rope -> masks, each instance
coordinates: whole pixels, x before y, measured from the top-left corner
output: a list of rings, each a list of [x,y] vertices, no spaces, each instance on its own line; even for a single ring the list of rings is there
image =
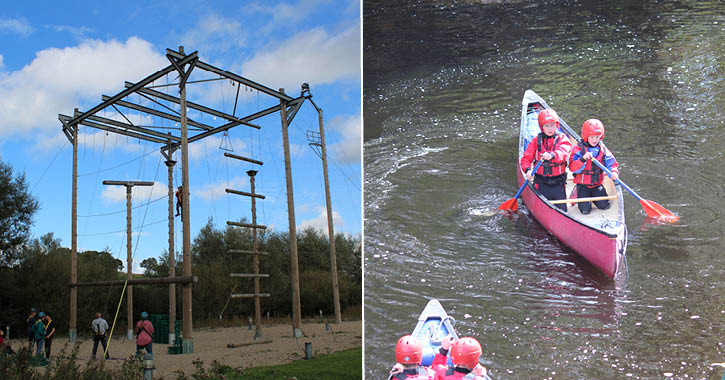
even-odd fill
[[[114,320],[111,329],[109,333],[109,338],[106,345],[106,349],[104,353],[104,359],[107,355],[108,351],[110,347],[112,335],[115,328],[115,326],[120,309],[121,303],[123,299],[127,285],[128,279],[124,282],[124,284],[115,315],[114,316]]]
[[[52,165],[58,157],[61,152],[66,146],[68,143],[67,139],[61,148],[60,148],[53,159],[43,172],[38,180],[29,193],[33,193],[35,189],[41,182],[47,172]]]

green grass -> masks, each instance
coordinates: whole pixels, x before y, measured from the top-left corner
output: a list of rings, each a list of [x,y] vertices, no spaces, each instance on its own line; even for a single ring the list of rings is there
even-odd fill
[[[302,360],[287,364],[275,366],[250,368],[242,372],[228,368],[225,374],[229,380],[285,380],[294,377],[298,380],[328,380],[351,379],[362,379],[362,347],[339,352],[330,355],[322,356],[308,360]]]

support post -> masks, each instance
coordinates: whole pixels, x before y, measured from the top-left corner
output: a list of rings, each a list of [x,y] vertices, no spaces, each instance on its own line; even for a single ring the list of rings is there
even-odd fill
[[[77,282],[77,173],[78,151],[78,124],[71,125],[73,137],[73,152],[72,175],[72,208],[71,265],[71,283]],[[77,329],[77,289],[72,287],[70,297],[70,310],[69,333],[69,342],[72,344],[76,343]]]
[[[328,228],[330,251],[331,273],[333,293],[334,309],[336,325],[341,323],[341,313],[339,291],[338,276],[336,258],[335,238],[333,224],[332,211],[327,161],[325,137],[323,123],[323,111],[315,106],[318,112],[319,126],[321,145],[321,155],[323,167],[323,171],[325,190]]]
[[[175,273],[174,220],[174,199],[173,176],[173,168],[176,163],[177,162],[172,160],[173,150],[169,148],[168,153],[168,159],[166,163],[168,171],[168,216],[169,220],[168,224],[169,234],[169,251],[169,277],[175,277]],[[168,336],[170,345],[174,343],[176,338],[175,333],[176,301],[176,284],[171,283],[169,286],[169,331]],[[169,147],[172,144],[169,141]]]
[[[293,303],[292,317],[293,319],[293,337],[302,337],[301,307],[300,298],[298,256],[297,247],[294,202],[291,168],[288,130],[287,107],[287,102],[281,98],[280,103],[280,110],[282,130],[285,166],[286,187],[287,193],[290,248],[291,258],[291,280]],[[284,94],[284,89],[280,88],[279,92]]]
[[[181,84],[180,89],[181,134],[182,177],[182,210],[183,240],[183,256],[184,276],[192,276],[192,268],[190,248],[190,225],[189,194],[188,142],[187,119],[186,92],[185,85]],[[182,353],[187,354],[193,353],[192,320],[192,284],[185,284],[183,290],[183,330]],[[179,46],[180,53],[184,54],[183,46]]]
[[[126,203],[127,213],[126,217],[127,221],[127,280],[132,280],[132,204],[131,200],[132,186],[126,186]],[[133,340],[133,285],[127,285],[127,320],[128,324],[127,335],[127,340]]]
[[[258,249],[257,232],[257,228],[252,228],[253,246],[253,250],[255,253],[253,256],[253,264],[255,277],[254,278],[254,291],[255,295],[260,293],[259,261],[259,257],[256,253]],[[263,335],[261,319],[261,304],[260,297],[255,296],[254,300],[255,310],[255,340],[263,338]],[[247,173],[250,179],[250,190],[252,195],[256,194],[255,189],[255,176],[258,171],[250,170]],[[251,198],[252,224],[257,225],[256,214],[256,199],[253,195]]]
[[[127,211],[126,215],[127,227],[127,281],[132,281],[132,276],[133,249],[132,240],[132,188],[135,186],[153,186],[154,182],[130,181],[113,181],[107,180],[102,182],[105,185],[122,185],[126,187],[126,207]],[[133,339],[133,285],[127,285],[127,320],[128,324],[127,337],[128,341]]]

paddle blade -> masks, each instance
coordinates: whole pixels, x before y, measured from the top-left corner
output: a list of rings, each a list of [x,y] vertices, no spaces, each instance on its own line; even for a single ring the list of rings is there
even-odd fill
[[[680,217],[673,213],[662,206],[653,201],[647,200],[642,199],[640,202],[642,206],[648,217],[655,218],[666,222],[673,223],[677,222]]]
[[[512,198],[502,203],[498,208],[498,210],[508,211],[512,212],[516,212],[518,208],[517,198]]]

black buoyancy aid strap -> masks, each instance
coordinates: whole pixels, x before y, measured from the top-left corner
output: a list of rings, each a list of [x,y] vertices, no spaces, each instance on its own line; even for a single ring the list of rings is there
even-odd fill
[[[153,335],[146,330],[142,324],[141,327],[137,335],[137,338],[142,332],[146,332],[153,340]]]
[[[413,370],[404,370],[404,371],[390,376],[389,379],[404,380],[408,378],[408,374],[412,374]],[[424,367],[419,367],[414,370],[418,378],[421,378],[421,376],[424,378],[428,378],[428,373]]]
[[[595,164],[590,160],[589,160],[588,164],[590,168],[588,171],[585,164],[585,169],[580,173],[583,175],[588,175],[590,179],[590,183],[587,185],[597,185],[598,181],[603,171],[600,167]],[[600,142],[600,149],[598,154],[595,158],[604,165],[603,159],[605,156],[605,148],[604,144]],[[584,144],[585,153],[589,151]]]
[[[560,135],[561,134],[557,133],[551,150],[547,150],[546,146],[543,146],[542,141],[541,143],[542,138],[548,138],[542,131],[537,137],[537,153],[542,152],[542,145],[543,147],[543,152],[548,152],[553,154],[559,141]],[[546,160],[542,165],[543,173],[544,176],[552,175],[554,168],[558,166],[565,165],[564,162],[555,163],[550,160]]]

